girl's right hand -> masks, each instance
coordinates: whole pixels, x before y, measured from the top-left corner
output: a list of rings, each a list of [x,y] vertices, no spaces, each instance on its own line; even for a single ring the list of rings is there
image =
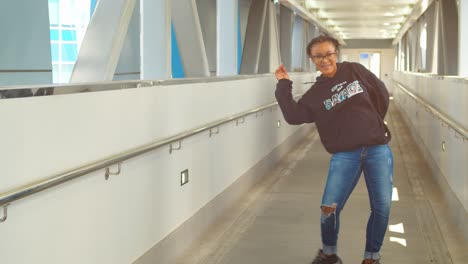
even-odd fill
[[[289,76],[286,70],[286,69],[283,64],[280,64],[280,65],[276,71],[275,70],[275,75],[278,81],[279,80],[284,79],[288,79],[289,81]]]

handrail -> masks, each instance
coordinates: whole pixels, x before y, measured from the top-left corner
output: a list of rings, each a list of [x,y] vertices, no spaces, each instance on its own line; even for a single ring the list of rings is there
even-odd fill
[[[468,135],[467,130],[463,128],[454,121],[453,122],[450,118],[443,114],[435,108],[425,101],[418,96],[414,94],[407,89],[401,84],[395,80],[394,79],[394,83],[402,90],[419,103],[423,105],[426,109],[430,110],[435,116],[444,122],[461,136],[465,139],[463,140],[468,139]]]
[[[110,165],[117,164],[121,162],[172,143],[179,142],[183,139],[194,135],[220,126],[231,121],[240,119],[252,114],[263,111],[270,108],[275,108],[278,103],[276,102],[244,112],[206,124],[194,129],[186,131],[164,139],[128,150],[108,157],[103,159],[65,172],[51,177],[28,184],[4,193],[0,193],[0,207],[4,206],[5,214],[5,219],[0,219],[1,222],[6,220],[6,207],[13,202],[39,192],[56,186],[92,172],[109,167]],[[301,94],[293,96],[297,99]],[[173,149],[171,145],[171,150]]]

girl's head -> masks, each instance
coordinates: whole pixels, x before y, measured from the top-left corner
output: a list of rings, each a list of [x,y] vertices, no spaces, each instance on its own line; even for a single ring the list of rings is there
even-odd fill
[[[336,74],[337,68],[336,62],[337,62],[339,47],[340,45],[338,41],[332,37],[325,35],[320,35],[310,41],[307,47],[307,54],[312,60],[318,69],[324,76],[328,77],[332,77]]]

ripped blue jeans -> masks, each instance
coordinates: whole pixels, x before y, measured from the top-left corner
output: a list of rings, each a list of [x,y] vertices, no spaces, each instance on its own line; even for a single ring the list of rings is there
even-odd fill
[[[340,214],[355,187],[363,171],[369,196],[371,211],[367,224],[366,235],[366,245],[364,254],[364,258],[377,259],[381,258],[379,252],[383,242],[388,223],[392,199],[393,181],[393,156],[390,148],[387,144],[367,147],[361,147],[352,151],[334,153],[331,158],[328,176],[322,200],[321,231],[324,254],[337,254],[337,244],[340,222]]]

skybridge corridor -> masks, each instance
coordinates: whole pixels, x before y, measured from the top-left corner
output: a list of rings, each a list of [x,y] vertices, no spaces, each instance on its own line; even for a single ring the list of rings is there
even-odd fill
[[[381,252],[383,264],[468,264],[468,48],[468,0],[335,0],[0,0],[0,202],[0,264],[309,264],[321,247],[321,200],[327,178],[331,155],[322,143],[315,123],[294,125],[277,102],[287,97],[289,106],[294,106],[287,89],[277,90],[278,80],[286,78],[292,81],[292,98],[297,102],[307,93],[311,109],[302,112],[301,118],[320,117],[314,120],[332,126],[330,140],[345,149],[346,144],[365,146],[385,141],[384,120],[393,136],[390,142],[394,160],[392,208]],[[370,207],[365,181],[363,175],[341,214],[338,253],[345,263],[361,263],[365,246],[365,233]],[[385,118],[382,109],[389,98],[390,106]],[[333,82],[321,86],[324,75]],[[359,144],[350,139],[349,135],[360,137]],[[351,72],[337,70],[349,64]]]

